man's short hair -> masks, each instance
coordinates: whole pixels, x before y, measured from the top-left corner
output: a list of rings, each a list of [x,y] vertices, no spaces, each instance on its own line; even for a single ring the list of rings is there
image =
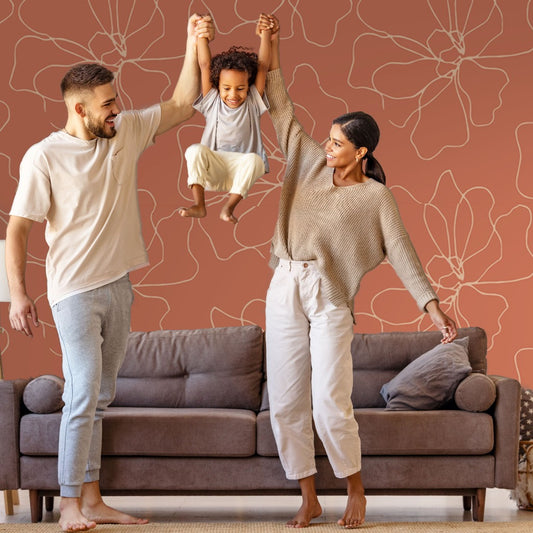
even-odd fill
[[[94,87],[113,82],[114,78],[114,74],[108,69],[100,64],[92,63],[84,63],[73,66],[65,75],[61,82],[61,90],[63,97],[70,92],[77,92],[87,90],[92,90]]]

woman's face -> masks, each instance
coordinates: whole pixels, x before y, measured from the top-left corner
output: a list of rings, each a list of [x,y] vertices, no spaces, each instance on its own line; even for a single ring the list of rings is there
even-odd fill
[[[357,149],[345,136],[339,124],[333,124],[331,128],[329,138],[325,146],[327,166],[333,168],[343,168],[356,163],[356,159],[361,149]]]

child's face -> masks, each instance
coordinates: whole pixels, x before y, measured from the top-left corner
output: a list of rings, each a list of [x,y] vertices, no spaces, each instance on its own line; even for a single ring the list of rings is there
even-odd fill
[[[248,80],[248,73],[236,70],[224,69],[220,71],[219,84],[219,93],[223,102],[229,107],[234,109],[239,107],[245,100],[248,94],[249,89]]]

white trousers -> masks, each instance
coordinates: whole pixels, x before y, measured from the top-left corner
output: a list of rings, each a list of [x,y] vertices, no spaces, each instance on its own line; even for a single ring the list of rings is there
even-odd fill
[[[316,473],[313,424],[324,446],[335,475],[340,478],[347,477],[361,470],[361,445],[351,399],[353,384],[353,369],[351,353],[351,342],[353,338],[353,319],[349,307],[335,307],[323,294],[321,277],[314,261],[299,262],[280,260],[268,289],[266,304],[266,344],[267,380],[272,426],[282,464],[288,479],[300,479]]]
[[[189,187],[195,184],[201,185],[205,190],[229,192],[233,194],[239,194],[245,199],[248,192],[257,179],[265,173],[265,167],[262,159],[257,153],[242,153],[222,151],[214,151],[202,144],[195,144],[188,147],[185,153],[188,171],[188,183]]]

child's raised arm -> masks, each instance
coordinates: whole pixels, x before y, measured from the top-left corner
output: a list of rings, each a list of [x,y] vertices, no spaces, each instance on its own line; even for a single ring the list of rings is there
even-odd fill
[[[262,12],[261,14],[256,27],[256,32],[260,37],[260,45],[258,53],[258,67],[255,82],[256,88],[261,96],[263,96],[266,82],[266,77],[270,66],[271,54],[271,43],[272,23],[271,18]]]
[[[198,37],[197,46],[197,54],[201,77],[201,85],[202,95],[205,96],[212,87],[210,78],[211,64],[211,54],[209,46],[209,39],[205,37]]]

